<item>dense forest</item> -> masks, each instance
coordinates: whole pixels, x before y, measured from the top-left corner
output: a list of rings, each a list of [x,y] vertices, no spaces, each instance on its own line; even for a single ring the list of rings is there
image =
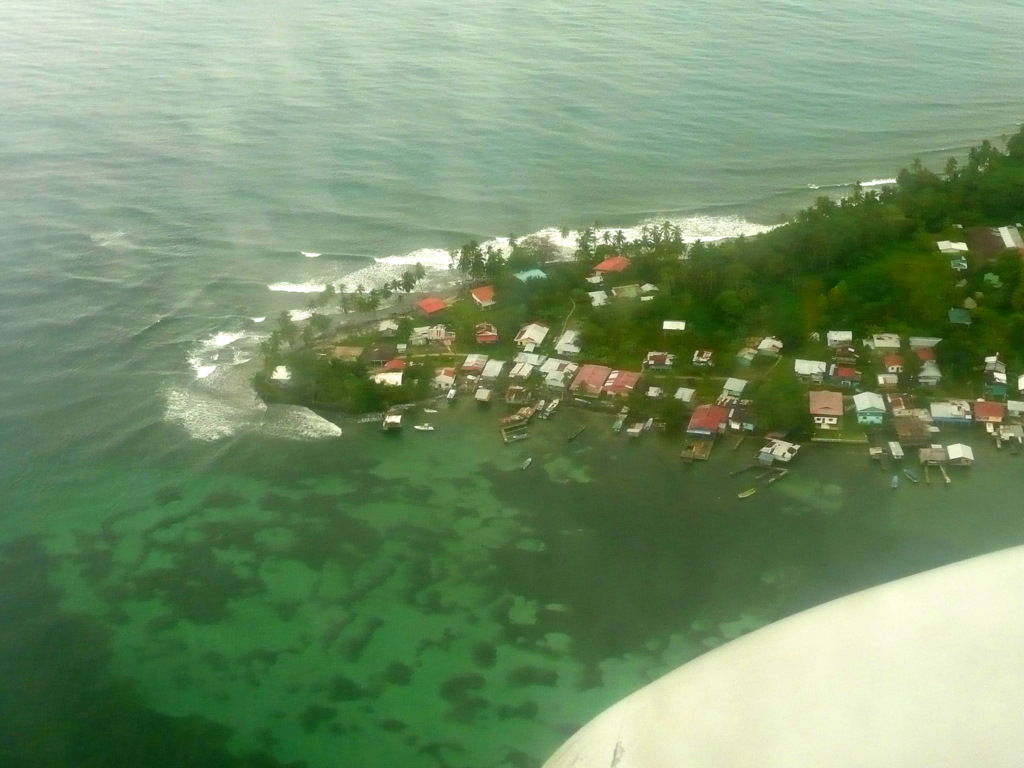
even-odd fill
[[[1024,261],[1019,250],[969,254],[967,268],[956,272],[935,246],[938,239],[963,240],[970,228],[1011,225],[1024,218],[1024,128],[999,149],[985,141],[960,162],[951,158],[939,174],[916,162],[899,173],[895,184],[868,190],[858,187],[844,199],[821,197],[787,223],[761,235],[710,244],[685,244],[672,223],[645,226],[636,239],[594,227],[583,230],[570,260],[545,238],[510,238],[508,251],[471,242],[452,252],[452,268],[463,276],[462,297],[431,322],[445,322],[457,332],[459,350],[512,356],[511,337],[524,322],[543,322],[558,330],[568,321],[582,332],[585,348],[580,360],[636,370],[646,350],[659,349],[679,354],[684,368],[695,346],[717,350],[719,374],[731,372],[734,354],[748,336],[775,335],[785,343],[787,356],[817,353],[812,334],[834,327],[852,331],[857,339],[875,331],[943,337],[939,361],[951,385],[968,383],[985,354],[999,353],[1010,368],[1024,368]],[[341,343],[327,315],[313,315],[313,330],[297,331],[284,320],[265,347],[265,365],[256,386],[264,396],[357,410],[383,407],[400,395],[366,383],[366,371],[358,364],[331,362],[314,353],[326,343]],[[597,263],[613,254],[625,254],[632,262],[625,271],[606,276],[604,287],[650,283],[659,288],[651,301],[613,301],[602,307],[591,306],[586,279]],[[793,411],[792,378],[764,375],[762,400],[779,399],[772,413]],[[282,362],[309,373],[318,385],[297,384],[287,395],[269,382],[269,371]],[[499,347],[476,348],[472,342],[474,325],[484,319],[496,325],[503,340]],[[482,283],[494,284],[498,304],[481,311],[463,292]],[[951,326],[946,312],[970,299],[972,325]],[[660,331],[662,319],[685,319],[689,331],[671,340]],[[425,393],[426,374],[414,375],[402,398]],[[546,271],[546,279],[521,281],[515,273],[537,267]],[[412,324],[404,322],[398,341]],[[365,333],[355,341],[373,342]]]

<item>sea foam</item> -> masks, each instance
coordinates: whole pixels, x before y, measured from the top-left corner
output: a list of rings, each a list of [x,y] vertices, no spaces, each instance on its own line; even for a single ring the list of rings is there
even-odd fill
[[[302,293],[319,293],[326,289],[326,283],[310,282],[297,283],[293,282],[279,282],[273,283],[267,285],[269,290],[279,292]]]

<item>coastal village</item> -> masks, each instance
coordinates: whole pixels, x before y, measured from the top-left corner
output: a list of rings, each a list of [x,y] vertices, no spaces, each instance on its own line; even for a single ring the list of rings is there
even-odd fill
[[[561,408],[578,407],[609,412],[608,428],[632,440],[653,432],[681,436],[680,454],[683,462],[711,461],[715,450],[749,451],[752,463],[733,474],[754,470],[756,479],[770,484],[784,477],[810,443],[863,445],[866,456],[890,472],[893,489],[902,479],[912,483],[952,483],[948,467],[969,467],[974,461],[974,450],[964,441],[965,429],[980,432],[1014,455],[1024,447],[1024,370],[1012,379],[1001,350],[993,348],[978,362],[974,382],[950,386],[943,376],[943,337],[949,329],[971,325],[985,291],[967,292],[959,306],[949,306],[945,326],[932,329],[933,335],[904,335],[881,326],[861,335],[840,327],[811,332],[798,349],[791,350],[770,330],[714,347],[703,344],[686,317],[650,317],[660,343],[648,349],[637,349],[632,366],[612,365],[595,357],[584,329],[575,323],[576,299],[560,324],[535,320],[504,330],[491,317],[507,298],[494,281],[473,279],[448,294],[422,296],[410,314],[395,314],[356,329],[341,328],[318,346],[318,355],[365,366],[367,377],[379,386],[400,388],[411,373],[428,373],[432,395],[424,402],[399,404],[362,420],[379,422],[384,432],[435,431],[438,409],[466,401],[493,413],[496,434],[507,443],[528,439],[532,424],[554,417]],[[663,286],[643,278],[634,258],[615,252],[595,263],[573,292],[601,322],[615,323],[622,312],[635,312],[656,301]],[[1024,260],[1024,240],[1017,226],[968,228],[962,240],[937,240],[933,255],[936,269],[946,270],[955,287],[967,291],[966,270],[980,271],[983,286],[1000,289],[1000,276],[984,268],[999,255],[1015,251]],[[784,378],[784,386],[802,399],[803,417],[784,427],[767,428],[758,393],[767,380]],[[519,297],[544,283],[566,264],[550,261],[511,274]],[[275,386],[287,388],[293,376],[286,364],[274,365],[270,378]],[[568,441],[578,437],[582,429],[565,435]]]

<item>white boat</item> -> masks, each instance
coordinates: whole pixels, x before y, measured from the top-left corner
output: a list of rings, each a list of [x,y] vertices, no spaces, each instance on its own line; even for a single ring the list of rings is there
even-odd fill
[[[429,423],[425,423],[421,424],[413,425],[413,429],[420,431],[434,431],[434,426]]]
[[[525,470],[531,465],[532,461],[532,457],[527,457],[521,466],[521,470]]]
[[[455,402],[457,392],[455,388],[451,387],[448,391],[446,396],[446,400],[450,403]]]
[[[425,408],[423,410],[424,413],[428,413],[433,414],[438,413],[437,409]]]

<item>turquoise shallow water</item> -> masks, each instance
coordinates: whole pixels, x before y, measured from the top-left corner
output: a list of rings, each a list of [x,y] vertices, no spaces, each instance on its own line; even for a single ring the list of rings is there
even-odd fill
[[[524,450],[501,446],[488,418],[461,404],[439,417],[439,433],[386,440],[377,432],[296,409],[259,407],[244,374],[266,317],[305,305],[302,288],[342,279],[371,282],[391,268],[374,258],[429,259],[467,239],[582,225],[632,226],[652,216],[672,216],[692,235],[718,236],[774,222],[823,190],[841,193],[855,180],[885,179],[917,154],[930,163],[1011,131],[1020,117],[1021,70],[1012,30],[1024,11],[996,3],[701,3],[582,7],[537,0],[514,5],[387,0],[368,9],[323,2],[187,4],[106,2],[75,6],[42,0],[0,6],[0,328],[0,585],[0,668],[10,682],[1,696],[0,762],[11,765],[274,765],[533,765],[589,716],[657,674],[763,622],[868,584],[1019,541],[1022,525],[1003,499],[1016,492],[1015,459],[990,452],[950,489],[889,489],[855,451],[808,451],[797,474],[742,507],[726,472],[746,457],[721,451],[707,467],[682,468],[671,443],[612,440],[598,417],[569,411],[535,431],[531,472],[518,471]],[[590,418],[587,437],[568,447],[563,435]]]

